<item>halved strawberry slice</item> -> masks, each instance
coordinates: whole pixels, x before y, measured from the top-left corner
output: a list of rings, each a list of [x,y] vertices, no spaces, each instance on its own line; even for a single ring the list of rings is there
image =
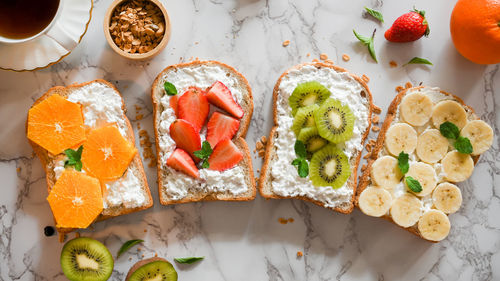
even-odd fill
[[[176,117],[178,117],[179,116],[178,111],[178,97],[176,94],[175,96],[171,96],[169,102],[170,107],[174,110]]]
[[[206,96],[209,102],[218,107],[226,111],[232,115],[238,118],[242,118],[244,114],[243,110],[238,103],[234,100],[230,90],[220,81],[216,81],[208,90]]]
[[[178,117],[187,121],[191,123],[195,128],[198,133],[205,123],[209,113],[210,106],[206,97],[204,93],[201,89],[194,87],[189,87],[188,89],[178,100],[177,107],[178,105]]]
[[[209,120],[207,124],[207,135],[206,139],[210,144],[212,148],[216,146],[221,140],[226,139],[232,139],[235,134],[239,129],[240,121],[234,118],[219,112],[214,112]]]
[[[190,176],[195,178],[199,178],[199,172],[194,162],[191,157],[187,152],[182,149],[178,148],[176,148],[169,158],[167,160],[166,164],[171,167],[178,171],[182,172]]]
[[[222,171],[229,169],[233,167],[239,163],[243,158],[243,154],[233,142],[229,139],[226,139],[219,142],[216,146],[208,160],[209,164],[209,169],[213,170]]]
[[[201,141],[199,133],[195,129],[192,124],[185,120],[181,119],[176,119],[170,126],[170,135],[177,145],[177,147],[182,149],[189,153],[197,163],[200,160],[194,156],[193,152],[201,149]]]

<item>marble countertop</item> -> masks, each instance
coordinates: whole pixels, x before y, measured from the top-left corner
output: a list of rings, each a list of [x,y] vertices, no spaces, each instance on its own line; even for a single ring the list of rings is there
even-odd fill
[[[157,254],[170,260],[175,257],[206,256],[202,262],[189,266],[176,265],[180,280],[498,280],[500,276],[500,130],[500,65],[481,66],[468,62],[455,51],[449,36],[448,23],[454,1],[421,0],[417,3],[393,0],[348,1],[334,0],[210,0],[163,0],[173,26],[170,43],[157,58],[143,62],[132,62],[117,55],[106,44],[102,29],[103,16],[111,0],[96,0],[89,29],[82,42],[69,56],[54,66],[35,72],[18,73],[0,70],[0,174],[2,182],[0,201],[0,280],[66,280],[59,266],[59,254],[62,247],[56,236],[45,237],[42,230],[53,221],[48,203],[44,171],[25,138],[25,115],[33,101],[51,87],[102,78],[113,82],[123,94],[136,135],[138,125],[153,135],[149,89],[156,75],[166,66],[194,58],[218,60],[232,65],[245,75],[253,89],[255,109],[247,140],[252,151],[259,137],[268,134],[272,121],[272,88],[279,75],[290,66],[317,58],[323,52],[337,64],[359,75],[366,74],[376,104],[385,110],[396,93],[394,88],[407,82],[437,86],[460,97],[475,108],[479,116],[493,127],[496,135],[492,148],[482,156],[471,178],[460,185],[464,200],[461,210],[450,216],[453,228],[447,239],[437,244],[428,243],[386,221],[366,216],[356,209],[351,215],[342,215],[306,202],[293,200],[264,200],[258,195],[255,201],[242,203],[214,202],[161,206],[158,199],[155,168],[145,167],[155,204],[151,209],[99,223],[81,234],[103,241],[114,254],[125,240],[141,237],[146,243],[116,260],[112,280],[123,280],[133,262]],[[410,44],[391,44],[383,39],[383,33],[396,17],[412,8],[414,4],[427,11],[431,32],[429,37]],[[377,65],[352,34],[352,28],[367,36],[377,27],[375,47],[379,60]],[[387,21],[382,25],[362,14],[364,5],[381,10]],[[400,66],[416,55],[433,61],[434,66]],[[253,157],[256,176],[262,162],[254,152]],[[135,104],[142,107],[143,120],[136,120]],[[295,219],[293,223],[279,224],[279,217]],[[350,62],[342,61],[342,54],[350,54]],[[390,68],[390,60],[396,61],[400,67]],[[290,46],[282,47],[284,40],[290,40]],[[302,251],[305,256],[298,258],[297,251]]]

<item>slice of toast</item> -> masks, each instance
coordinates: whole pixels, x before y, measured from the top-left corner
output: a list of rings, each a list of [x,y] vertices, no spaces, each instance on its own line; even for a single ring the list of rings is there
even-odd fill
[[[400,105],[403,99],[407,94],[417,92],[425,92],[430,91],[436,94],[436,99],[432,98],[434,105],[441,100],[452,100],[457,102],[462,105],[466,112],[468,121],[480,119],[475,114],[473,109],[464,103],[460,98],[456,96],[436,88],[432,88],[424,86],[413,87],[402,91],[395,97],[390,105],[384,122],[382,126],[375,144],[368,159],[367,165],[361,177],[355,201],[356,206],[359,208],[359,196],[366,188],[372,185],[375,185],[371,178],[371,173],[373,164],[380,156],[389,155],[384,146],[387,131],[392,125],[402,121],[399,112]],[[397,225],[391,217],[389,212],[381,217],[418,236],[425,240],[432,242],[438,242],[425,239],[420,233],[416,224],[407,228]],[[475,165],[479,159],[479,155],[471,157]],[[419,133],[424,132],[426,124],[419,129],[416,130]],[[411,154],[409,158],[413,158]]]
[[[251,89],[244,76],[228,65],[215,61],[194,61],[170,66],[164,69],[157,77],[152,86],[151,95],[153,105],[157,160],[158,183],[160,202],[164,205],[202,201],[224,200],[229,201],[247,201],[255,199],[256,191],[250,152],[244,139],[249,126],[253,111],[253,99]],[[178,96],[182,95],[188,87],[194,86],[203,89],[209,87],[218,80],[225,84],[232,93],[233,97],[243,110],[244,114],[240,121],[240,126],[232,140],[243,154],[243,159],[234,167],[222,172],[200,169],[200,179],[194,179],[166,165],[166,161],[177,145],[171,138],[169,131],[170,124],[176,119],[175,113],[170,106],[170,98],[164,90],[164,83],[167,81],[173,84],[178,90]],[[211,111],[224,111],[211,105]],[[206,131],[206,125],[201,132],[203,138]]]
[[[372,109],[373,106],[371,92],[363,80],[339,67],[322,63],[305,63],[293,67],[283,73],[278,80],[273,91],[273,101],[274,125],[270,133],[266,149],[266,154],[259,181],[259,189],[262,197],[277,199],[292,198],[304,200],[341,213],[347,214],[353,211],[357,182],[357,173],[364,142],[370,130]],[[332,98],[342,99],[343,103],[348,105],[355,104],[361,113],[359,113],[360,119],[356,118],[355,123],[356,130],[352,138],[345,143],[349,142],[350,152],[348,156],[351,169],[351,174],[345,185],[337,189],[329,187],[314,187],[309,177],[303,178],[298,177],[297,170],[291,163],[295,157],[294,146],[296,138],[291,129],[291,109],[288,103],[288,98],[299,82],[307,82],[317,80],[330,90]]]
[[[97,124],[116,123],[122,135],[132,143],[135,143],[135,137],[130,123],[125,114],[126,109],[123,99],[121,95],[114,85],[104,80],[98,79],[84,83],[71,85],[67,87],[58,86],[50,89],[37,100],[34,102],[33,106],[39,103],[50,96],[56,94],[66,98],[71,101],[76,102],[81,104],[84,115],[84,124],[89,125],[85,121],[87,116],[92,116],[92,120]],[[99,221],[110,218],[146,209],[153,205],[152,199],[141,159],[138,151],[134,157],[128,168],[127,172],[119,179],[106,184],[118,183],[121,179],[132,178],[134,181],[133,190],[139,197],[136,202],[128,202],[124,199],[120,204],[120,199],[108,203],[106,195],[104,196],[105,208],[95,221]],[[64,166],[58,163],[63,162],[64,154],[54,155],[35,143],[29,140],[33,149],[39,158],[46,173],[46,179],[49,193],[57,178]],[[106,106],[100,113],[96,113],[92,108],[96,102],[110,102],[114,102],[113,113]],[[108,186],[107,192],[119,193],[119,188],[111,187]],[[65,233],[70,232],[74,229],[62,228],[58,228],[59,233]],[[96,87],[101,90],[95,90]]]

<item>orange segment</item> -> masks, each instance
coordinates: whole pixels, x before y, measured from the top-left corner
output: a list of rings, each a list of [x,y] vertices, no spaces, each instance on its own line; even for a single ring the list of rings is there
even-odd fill
[[[54,215],[56,221],[57,227],[66,228],[85,228],[89,226],[103,210],[103,202],[100,184],[97,179],[71,169],[67,169],[62,173],[60,177],[52,188],[47,199]]]
[[[54,94],[31,108],[28,113],[28,122],[27,135],[29,139],[55,155],[61,153],[66,149],[74,146],[84,141],[85,137],[84,121],[80,105],[69,101],[57,94]]]
[[[91,131],[87,139],[83,145],[82,159],[83,168],[92,175],[103,181],[115,180],[121,177],[129,165],[137,151],[133,144],[131,143],[123,137],[115,126],[110,125]]]

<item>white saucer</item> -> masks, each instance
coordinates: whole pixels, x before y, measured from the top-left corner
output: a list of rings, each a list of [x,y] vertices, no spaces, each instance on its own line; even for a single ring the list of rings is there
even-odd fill
[[[47,67],[58,62],[72,51],[72,49],[68,50],[64,48],[51,38],[46,35],[42,35],[37,38],[27,42],[16,44],[10,44],[0,43],[0,69],[19,71],[31,71]],[[64,5],[57,21],[60,22],[69,36],[79,43],[83,37],[87,30],[88,25],[90,21],[93,7],[93,0],[64,0]]]

